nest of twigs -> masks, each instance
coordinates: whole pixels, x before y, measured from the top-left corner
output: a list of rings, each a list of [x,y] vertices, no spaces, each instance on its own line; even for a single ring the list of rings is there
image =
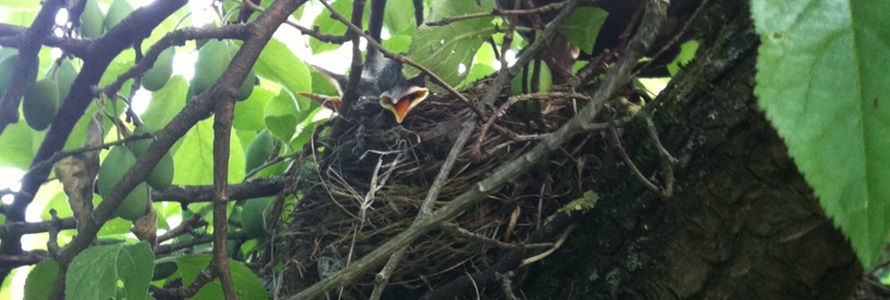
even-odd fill
[[[432,96],[413,110],[401,126],[381,120],[393,116],[384,111],[346,121],[344,129],[324,141],[316,141],[315,148],[323,150],[314,154],[318,168],[304,172],[296,182],[295,190],[303,191],[284,228],[277,233],[274,245],[278,262],[283,265],[280,295],[294,294],[355,261],[412,225],[428,192],[466,120],[474,116],[473,112],[453,95],[443,93]],[[599,132],[580,137],[533,170],[493,194],[485,201],[453,220],[450,229],[436,230],[411,244],[396,268],[382,299],[415,299],[466,274],[493,264],[509,249],[488,243],[459,232],[458,227],[485,239],[516,244],[532,243],[529,236],[547,223],[548,219],[568,203],[583,196],[582,182],[590,179],[593,172],[580,167],[605,145]],[[433,205],[434,210],[488,176],[495,168],[520,156],[537,143],[537,137],[554,130],[572,117],[588,101],[580,98],[553,97],[546,99],[540,121],[531,120],[514,108],[505,109],[480,142],[484,124],[476,123],[469,141],[461,150],[456,162]],[[375,285],[374,273],[369,273],[342,291],[343,299],[368,299]],[[470,89],[463,94],[472,101],[479,101],[486,89]],[[530,256],[548,249],[539,248],[525,250]],[[507,95],[502,95],[494,107],[506,104]],[[543,242],[554,242],[557,236]]]

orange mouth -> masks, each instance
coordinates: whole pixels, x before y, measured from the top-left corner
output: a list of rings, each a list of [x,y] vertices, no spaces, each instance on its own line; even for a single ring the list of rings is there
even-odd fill
[[[385,108],[393,112],[396,119],[397,123],[401,124],[404,118],[407,116],[408,112],[425,99],[429,93],[428,89],[414,86],[409,88],[406,90],[397,90],[394,104],[393,99],[389,92],[384,92],[384,94],[380,96],[380,105]]]

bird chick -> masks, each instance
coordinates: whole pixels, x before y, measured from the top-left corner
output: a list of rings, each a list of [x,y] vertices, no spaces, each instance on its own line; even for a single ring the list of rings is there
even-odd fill
[[[392,112],[397,123],[401,124],[408,112],[428,97],[429,91],[424,85],[424,79],[421,75],[407,80],[402,73],[402,64],[384,57],[381,52],[371,49],[368,54],[357,89],[357,93],[360,98],[378,97],[381,107]],[[308,93],[300,93],[300,94],[317,102],[330,109],[337,109],[340,105],[343,92],[341,87],[346,85],[348,80],[346,76],[333,73],[322,68],[314,66],[337,90],[338,96],[319,95]]]

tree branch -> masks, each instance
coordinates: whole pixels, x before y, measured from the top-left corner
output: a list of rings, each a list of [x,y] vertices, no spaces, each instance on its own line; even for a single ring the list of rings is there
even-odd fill
[[[242,200],[263,197],[272,196],[284,189],[286,180],[282,178],[263,178],[248,182],[229,186],[228,190],[229,194],[229,201]],[[156,202],[160,201],[177,202],[185,206],[192,203],[209,202],[213,197],[213,186],[172,186],[163,191],[152,190],[152,200]]]
[[[89,40],[66,38],[58,37],[54,35],[48,35],[41,41],[43,46],[56,47],[61,49],[66,53],[79,57],[85,57],[88,53],[94,42]],[[20,48],[28,28],[9,24],[0,24],[0,46],[12,48]]]
[[[228,184],[228,177],[232,123],[234,112],[235,101],[238,96],[237,90],[228,89],[232,94],[224,97],[216,103],[214,123],[213,160],[213,176],[214,186],[213,209],[213,226],[214,232],[213,257],[211,264],[213,272],[220,280],[225,299],[230,300],[238,299],[229,265],[227,250],[227,244],[228,224],[227,220]]]

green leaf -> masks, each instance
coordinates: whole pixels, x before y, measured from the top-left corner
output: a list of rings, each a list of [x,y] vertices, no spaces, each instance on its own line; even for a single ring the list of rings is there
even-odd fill
[[[391,52],[396,53],[403,53],[408,51],[412,39],[412,35],[397,35],[383,41],[382,44],[383,47]]]
[[[244,101],[239,101],[236,103],[233,123],[233,128],[240,130],[258,131],[266,128],[266,126],[263,118],[265,109],[268,102],[277,94],[261,86],[254,89],[250,97]]]
[[[0,299],[13,299],[12,293],[14,288],[11,288],[13,279],[18,271],[22,269],[13,269],[6,277],[3,281],[2,286],[0,286]]]
[[[175,173],[173,182],[177,185],[211,185],[213,181],[213,144],[214,134],[212,126],[213,117],[196,124],[182,139],[182,144],[174,155],[174,165]],[[239,139],[233,133],[230,144],[229,165],[228,175],[230,183],[238,183],[244,176],[243,167],[244,163],[243,152]]]
[[[12,167],[24,170],[28,168],[37,149],[34,145],[35,141],[39,142],[45,134],[33,131],[25,122],[21,121],[20,122],[9,125],[0,137],[0,149],[4,149],[0,155],[0,166]]]
[[[452,86],[459,84],[469,72],[459,73],[458,66],[462,64],[467,68],[472,66],[474,56],[482,45],[485,39],[495,33],[495,27],[491,24],[492,18],[486,17],[457,22],[444,26],[429,27],[424,25],[418,29],[408,52],[408,56],[421,65],[425,66],[438,75],[447,83]],[[431,9],[430,20],[437,20],[447,17],[472,13],[488,12],[492,8],[478,7],[475,0],[454,0],[452,1],[436,1]],[[419,74],[419,70],[407,66],[405,72],[409,77]]]
[[[270,100],[266,106],[264,114],[264,119],[266,126],[272,134],[280,140],[285,141],[289,141],[293,136],[295,132],[298,121],[298,112],[293,99],[287,92],[282,90],[276,97]]]
[[[52,259],[47,259],[37,264],[29,273],[24,286],[24,300],[39,300],[48,299],[51,291],[56,280],[59,267],[58,262]]]
[[[299,92],[310,92],[312,87],[311,80],[311,76],[308,67],[299,59],[292,52],[286,45],[275,39],[271,39],[267,45],[261,53],[255,66],[257,75],[281,85],[288,90],[291,94],[295,94]],[[299,107],[301,111],[307,107]]]
[[[695,41],[690,41],[685,43],[681,46],[681,50],[679,55],[675,58],[673,62],[667,66],[669,73],[672,77],[678,72],[680,67],[686,64],[693,59],[698,48],[699,44]]]
[[[588,54],[592,54],[594,44],[597,38],[598,33],[604,22],[608,16],[607,12],[601,9],[593,7],[578,7],[572,14],[563,26],[559,28],[559,32],[563,35],[574,45],[583,51]]]
[[[145,111],[141,116],[144,123],[152,127],[159,130],[163,128],[184,108],[185,102],[180,99],[184,99],[188,89],[188,85],[185,79],[181,75],[177,75],[170,78],[166,85],[161,89],[152,93],[151,99]]]
[[[229,263],[235,287],[241,299],[268,299],[269,296],[264,287],[257,277],[246,267],[242,263],[230,259]],[[196,279],[199,272],[209,265],[212,258],[210,255],[190,255],[178,257],[175,260],[178,266],[178,271],[183,281],[183,286],[188,286]],[[218,279],[216,279],[203,287],[192,299],[223,299],[222,289]]]
[[[785,142],[798,167],[814,190],[826,212],[849,238],[864,268],[869,269],[874,266],[881,250],[887,239],[890,220],[890,164],[890,139],[887,134],[890,130],[890,75],[890,18],[885,17],[890,8],[889,1],[849,1],[795,0],[780,2],[757,0],[752,2],[752,13],[762,42],[758,54],[755,95],[759,98],[759,105]]]
[[[127,299],[147,299],[148,288],[153,270],[154,255],[148,243],[143,241],[135,244],[120,244],[92,247],[83,251],[74,259],[69,267],[66,279],[65,299],[107,299],[115,296],[118,289],[123,289]]]
[[[412,36],[416,27],[414,16],[414,8],[412,0],[388,0],[386,6],[385,11],[384,24],[388,30],[391,36],[402,35]],[[391,51],[400,52],[400,51],[390,49]]]

